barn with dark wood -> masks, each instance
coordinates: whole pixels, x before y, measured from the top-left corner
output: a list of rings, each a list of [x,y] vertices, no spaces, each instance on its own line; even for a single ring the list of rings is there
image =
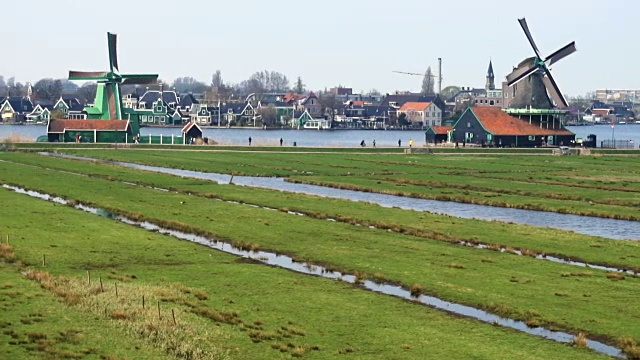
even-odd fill
[[[428,144],[439,144],[449,142],[449,132],[454,129],[452,126],[431,126],[426,129],[425,134],[425,142]]]
[[[501,147],[531,147],[569,145],[575,141],[575,134],[564,128],[559,120],[555,121],[536,121],[533,117],[521,118],[510,115],[501,109],[494,107],[469,107],[460,117],[453,127],[451,141],[462,143]]]
[[[47,136],[49,142],[86,142],[93,143],[97,142],[108,143],[124,143],[129,141],[132,137],[130,122],[127,120],[98,120],[76,119],[51,119],[47,127]]]

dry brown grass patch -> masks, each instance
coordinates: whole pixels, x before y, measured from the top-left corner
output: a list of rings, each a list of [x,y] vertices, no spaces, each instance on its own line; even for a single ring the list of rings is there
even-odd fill
[[[608,279],[615,280],[625,280],[625,276],[623,274],[619,273],[609,273],[606,275]]]
[[[8,244],[2,243],[0,243],[0,259],[4,259],[7,262],[11,263],[15,261],[16,259],[15,253],[12,246]]]
[[[585,333],[581,332],[579,332],[574,338],[572,342],[574,346],[583,348],[587,346],[587,337]]]

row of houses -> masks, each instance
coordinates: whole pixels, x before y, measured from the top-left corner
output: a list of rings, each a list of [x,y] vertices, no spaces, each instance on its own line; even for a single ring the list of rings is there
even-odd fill
[[[424,96],[420,94],[388,94],[379,99],[379,103],[361,100],[334,103],[331,107],[323,105],[318,97],[312,92],[301,94],[288,93],[280,94],[251,94],[244,102],[235,102],[210,104],[202,102],[192,94],[181,95],[173,90],[139,88],[123,96],[122,103],[125,108],[135,109],[141,126],[152,125],[182,125],[192,122],[202,125],[223,126],[267,126],[301,128],[314,128],[375,129],[399,126],[418,129],[441,125],[443,120],[445,104],[438,96]],[[56,101],[33,101],[27,96],[19,97],[0,98],[0,115],[3,122],[18,123],[48,123],[54,113],[58,118],[75,119],[86,119],[85,104],[73,97],[61,97]]]
[[[36,101],[35,103],[27,96],[14,96],[10,97],[0,97],[0,119],[6,123],[22,123],[47,124],[51,118],[52,113],[58,112],[59,116],[70,119],[83,119],[87,117],[83,112],[84,105],[78,99],[74,98],[61,97],[56,101]]]
[[[313,92],[302,94],[287,93],[281,94],[251,94],[244,102],[208,104],[201,103],[191,94],[181,96],[174,91],[139,89],[123,97],[123,106],[134,109],[140,114],[141,125],[174,125],[194,122],[202,125],[225,126],[264,126],[319,128],[383,128],[398,125],[398,120],[402,118],[406,127],[417,128],[442,124],[444,103],[438,96],[425,96],[418,94],[387,95],[376,105],[362,101],[339,102],[331,107],[325,106]]]

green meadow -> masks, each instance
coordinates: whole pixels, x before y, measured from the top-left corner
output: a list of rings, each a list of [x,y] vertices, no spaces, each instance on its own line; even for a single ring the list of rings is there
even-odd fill
[[[285,176],[291,181],[341,188],[422,198],[498,206],[632,220],[640,220],[640,156],[563,156],[501,155],[416,155],[373,153],[352,153],[338,154],[305,152],[291,153],[272,151],[254,152],[169,151],[84,150],[63,150],[67,153],[114,160],[134,162],[152,165],[242,175],[269,176]]]
[[[138,358],[158,352],[177,358],[337,358],[515,358],[578,358],[599,357],[590,351],[440,312],[411,302],[368,292],[351,285],[276,269],[76,210],[0,189],[3,202],[0,232],[10,234],[11,243],[2,273],[12,285],[9,289],[48,300],[43,306],[69,312],[81,319],[80,340],[70,349],[54,335],[79,320],[50,324],[48,315],[39,325],[45,336],[33,340],[11,320],[7,328],[25,335],[16,344],[2,343],[1,347],[36,357],[49,352],[67,350],[89,358]],[[638,277],[582,268],[496,251],[498,247],[530,253],[556,254],[592,263],[638,269],[639,243],[605,239],[565,231],[489,221],[471,220],[319,197],[255,189],[127,169],[111,165],[17,153],[1,153],[0,182],[53,194],[129,217],[224,240],[243,248],[271,250],[366,278],[398,284],[417,293],[428,294],[526,321],[531,327],[540,325],[586,335],[625,348],[631,356],[639,349],[635,343],[640,337],[640,322],[628,321],[640,315],[632,301],[639,296]],[[522,161],[549,162],[549,171],[590,188],[593,193],[611,191],[596,173],[620,172],[615,188],[638,189],[631,158],[621,158],[622,164],[607,157],[579,158],[541,156],[453,157],[377,154],[315,154],[101,150],[77,150],[77,154],[190,169],[237,174],[281,175],[305,182],[335,182],[334,187],[371,180],[378,192],[396,191],[395,187],[414,187],[426,192],[429,168],[455,187],[484,177],[497,193],[511,182],[513,207],[536,197],[547,177],[541,173],[524,173]],[[623,205],[594,204],[595,195],[564,206],[603,206],[603,216],[618,217],[634,208],[634,199]],[[110,347],[88,329],[97,326],[112,327],[115,333],[136,335],[111,337],[111,341],[122,341],[118,354],[105,351]],[[468,248],[455,243],[462,240],[493,245],[490,249]],[[568,175],[572,166],[584,166],[584,183]],[[17,301],[12,314],[39,312]],[[539,181],[538,187],[520,188],[531,177]],[[37,350],[39,341],[53,343],[44,350]],[[141,308],[141,296],[147,296],[147,308]],[[503,169],[488,174],[483,168]],[[425,197],[411,191],[403,195]],[[291,210],[308,216],[291,215]]]

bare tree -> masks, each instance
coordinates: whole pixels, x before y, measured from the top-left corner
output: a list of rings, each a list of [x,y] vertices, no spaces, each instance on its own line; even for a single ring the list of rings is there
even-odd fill
[[[199,81],[192,77],[180,77],[175,79],[171,87],[175,89],[178,93],[201,93],[207,90],[207,86],[204,82]]]
[[[456,86],[448,86],[443,89],[442,88],[442,93],[440,95],[443,100],[446,100],[454,96],[460,92],[460,87]]]
[[[95,83],[88,83],[90,82],[83,84],[76,92],[76,94],[80,101],[86,104],[86,103],[90,103],[94,101],[97,89],[97,84]]]
[[[429,66],[426,71],[422,82],[422,86],[421,90],[422,94],[427,95],[434,94],[435,92],[434,88],[435,88],[434,76],[432,72],[431,67]]]
[[[259,108],[257,112],[261,117],[263,124],[267,126],[272,126],[276,125],[278,119],[277,118],[277,111],[274,105],[272,104],[267,105],[269,106],[264,107],[264,106]]]
[[[324,113],[329,115],[332,122],[335,118],[336,111],[341,105],[341,101],[337,100],[334,94],[328,92],[324,92],[318,94],[318,100],[323,107]]]
[[[221,74],[221,70],[216,70],[216,71],[212,76],[212,87],[220,89],[224,84],[223,79]]]

